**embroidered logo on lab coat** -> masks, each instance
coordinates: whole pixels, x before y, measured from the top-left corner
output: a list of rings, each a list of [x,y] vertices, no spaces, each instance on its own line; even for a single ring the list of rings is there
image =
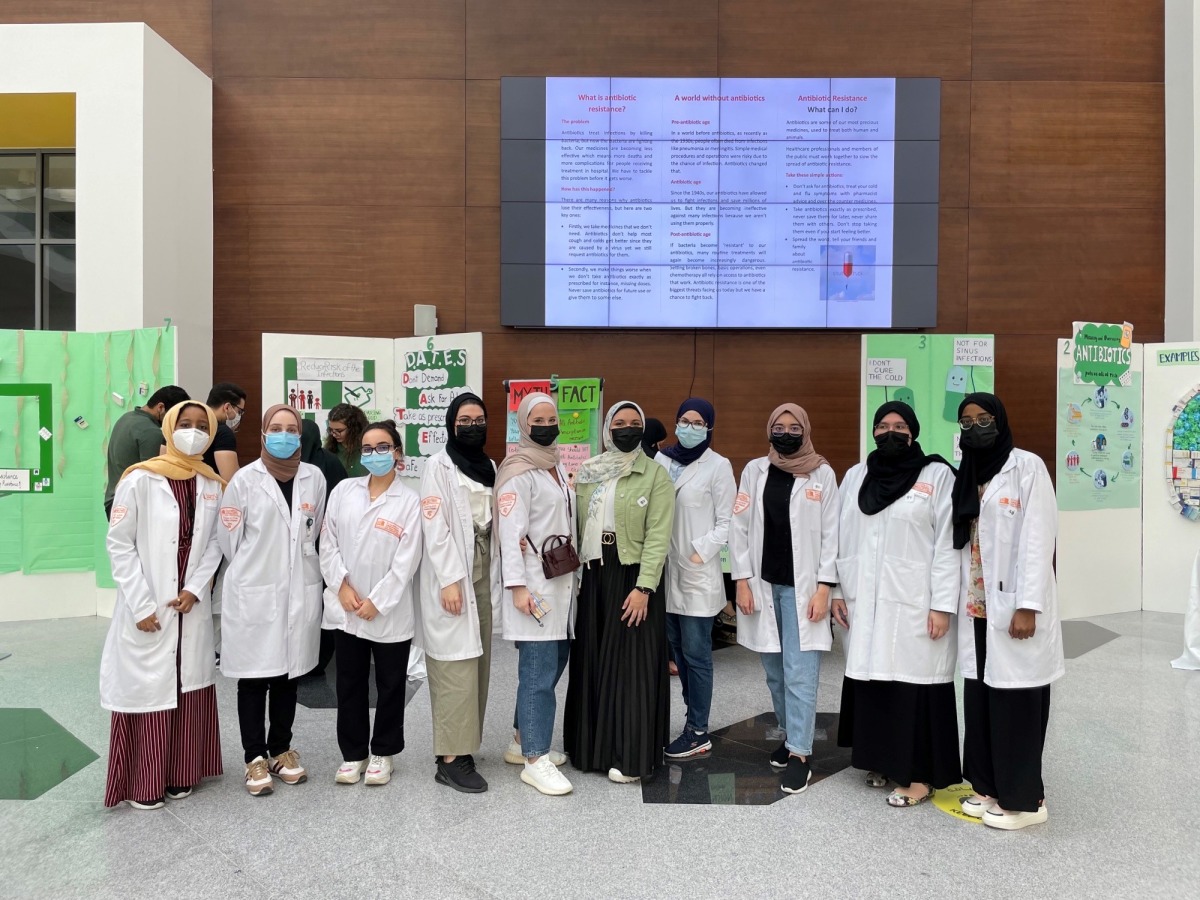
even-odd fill
[[[740,492],[736,495],[733,510],[734,514],[740,514],[750,507],[750,498],[748,494],[743,492]]]
[[[497,501],[497,506],[499,511],[502,516],[507,517],[510,513],[514,506],[517,498],[515,492],[508,492],[501,495]]]
[[[209,493],[205,492],[202,496],[203,501],[211,503],[215,502],[219,499],[219,495],[215,492]]]
[[[1001,497],[998,504],[1002,507],[1007,507],[1015,511],[1021,509],[1021,502],[1019,498],[1015,498]]]
[[[307,513],[315,513],[315,507],[312,503],[302,502],[300,507],[302,512]]]
[[[822,490],[818,488],[809,488],[805,490],[805,495],[808,500],[820,502],[822,495]]]
[[[912,490],[921,494],[932,496],[934,489],[932,484],[922,482],[918,482],[913,485]]]
[[[374,524],[375,528],[386,532],[392,535],[398,539],[400,539],[404,533],[404,529],[399,524],[383,518],[377,518]]]
[[[242,519],[242,513],[240,509],[235,507],[222,507],[219,512],[221,522],[227,530],[232,531],[238,527]]]
[[[430,496],[422,499],[421,502],[422,513],[425,519],[430,520],[436,515],[442,502],[440,497]]]
[[[118,524],[127,514],[127,506],[114,506],[111,511],[111,515],[110,520],[112,525]]]

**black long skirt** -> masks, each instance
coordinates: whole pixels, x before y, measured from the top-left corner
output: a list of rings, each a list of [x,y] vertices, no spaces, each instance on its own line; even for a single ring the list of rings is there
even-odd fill
[[[579,770],[607,772],[612,767],[629,776],[648,776],[661,766],[668,735],[670,704],[665,603],[658,591],[650,598],[647,620],[634,628],[621,621],[622,605],[636,582],[639,565],[620,565],[616,545],[604,545],[602,551],[602,565],[592,562],[584,571],[569,667],[569,680],[564,716],[564,746],[574,766]]]
[[[954,683],[916,684],[894,681],[863,681],[848,678],[844,679],[839,724],[838,745],[852,748],[852,764],[855,768],[880,773],[902,786],[927,782],[938,789],[962,782]]]

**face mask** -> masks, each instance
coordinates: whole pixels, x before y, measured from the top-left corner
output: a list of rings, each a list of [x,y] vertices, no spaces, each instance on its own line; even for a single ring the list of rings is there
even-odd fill
[[[974,425],[962,434],[960,441],[962,446],[972,449],[988,449],[994,446],[998,436],[998,426],[994,422],[985,428],[978,425]]]
[[[274,432],[265,434],[265,448],[270,455],[279,459],[289,459],[300,447],[300,439],[299,435],[283,432]]]
[[[380,454],[376,453],[363,453],[361,456],[362,465],[373,475],[378,476],[382,476],[387,474],[394,469],[396,465],[396,461],[393,455],[389,453]]]
[[[556,423],[555,425],[534,425],[530,427],[530,437],[533,442],[541,446],[547,447],[553,444],[558,438],[560,431],[559,427]]]
[[[703,425],[677,425],[675,433],[680,444],[687,449],[692,449],[699,445],[706,439],[708,431],[707,427]]]
[[[875,443],[881,454],[886,457],[897,457],[903,455],[910,447],[908,436],[892,430],[875,437]]]
[[[782,435],[770,435],[770,444],[780,455],[787,456],[791,455],[798,451],[804,444],[804,435],[794,435],[786,433]]]
[[[209,435],[201,430],[193,428],[183,428],[175,431],[173,435],[175,447],[186,456],[193,456],[202,453],[209,443]]]
[[[487,429],[487,425],[456,426],[456,435],[458,442],[469,448],[476,448],[481,447],[486,443]]]
[[[227,426],[232,430],[237,431],[238,428],[243,417],[243,413],[235,409],[233,414],[226,422]]]
[[[616,448],[620,451],[626,453],[633,451],[640,445],[644,432],[644,428],[640,427],[627,427],[625,428],[613,429],[611,433],[613,442]]]

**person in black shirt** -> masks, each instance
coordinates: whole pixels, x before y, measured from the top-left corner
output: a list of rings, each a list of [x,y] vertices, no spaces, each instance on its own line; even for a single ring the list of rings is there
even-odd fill
[[[239,467],[236,434],[246,407],[246,392],[237,385],[230,383],[218,383],[211,388],[206,404],[214,411],[218,422],[217,431],[212,443],[203,456],[204,462],[217,472],[228,482]]]

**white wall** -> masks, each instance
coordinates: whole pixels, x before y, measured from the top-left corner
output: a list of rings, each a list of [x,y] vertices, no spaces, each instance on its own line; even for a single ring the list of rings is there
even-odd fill
[[[170,316],[184,338],[177,342],[177,381],[195,395],[206,395],[212,380],[212,143],[211,80],[142,23],[107,24],[0,25],[0,93],[74,93],[76,97],[77,259],[77,330],[104,331],[160,326]],[[0,576],[0,621],[111,613],[114,592],[97,589],[93,572],[30,576],[14,573]]]
[[[1200,19],[1194,8],[1194,0],[1165,0],[1164,7],[1165,210],[1165,338],[1168,342],[1200,339],[1200,232],[1196,229],[1200,218],[1200,178],[1197,174],[1200,161],[1196,156],[1200,69],[1196,59],[1200,53]]]

